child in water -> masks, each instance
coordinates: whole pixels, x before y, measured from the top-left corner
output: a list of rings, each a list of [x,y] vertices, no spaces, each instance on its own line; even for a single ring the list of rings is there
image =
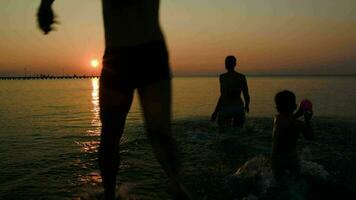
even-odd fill
[[[293,92],[286,90],[276,94],[275,98],[276,108],[278,112],[274,120],[273,133],[272,140],[273,138],[272,151],[272,171],[277,181],[283,178],[290,177],[290,178],[298,176],[300,169],[300,162],[297,153],[297,142],[300,132],[303,133],[304,137],[309,140],[313,140],[313,131],[310,125],[310,121],[312,117],[311,103],[307,100],[304,100],[300,105],[298,111],[294,113],[297,107],[296,102],[296,98]],[[304,115],[304,122],[296,119]]]

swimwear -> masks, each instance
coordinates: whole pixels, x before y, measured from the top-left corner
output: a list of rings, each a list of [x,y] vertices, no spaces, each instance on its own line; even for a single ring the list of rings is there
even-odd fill
[[[221,114],[229,116],[233,116],[240,115],[245,113],[244,107],[242,106],[229,106],[225,107],[222,107],[220,111]]]
[[[101,84],[106,87],[114,89],[127,90],[133,90],[161,80],[170,79],[171,77],[169,66],[168,52],[164,41],[160,40],[144,44],[126,47],[106,48],[103,59],[103,67],[101,75]]]
[[[222,107],[218,115],[218,123],[223,126],[228,125],[226,126],[230,126],[232,122],[233,124],[233,125],[238,127],[242,127],[245,121],[245,111],[243,106],[224,106],[226,107]]]

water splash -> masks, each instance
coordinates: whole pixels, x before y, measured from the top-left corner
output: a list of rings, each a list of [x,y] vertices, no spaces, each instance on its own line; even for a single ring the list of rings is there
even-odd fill
[[[282,184],[275,180],[271,168],[270,158],[263,156],[257,156],[249,160],[232,175],[226,179],[226,183],[227,187],[234,196],[237,196],[242,199],[275,199],[277,195],[279,199],[283,195],[289,199],[306,199],[309,188],[312,187],[307,180],[311,179],[325,182],[329,180],[330,176],[323,166],[311,161],[302,160],[300,163],[301,165],[301,171],[300,178],[296,179],[285,180]]]

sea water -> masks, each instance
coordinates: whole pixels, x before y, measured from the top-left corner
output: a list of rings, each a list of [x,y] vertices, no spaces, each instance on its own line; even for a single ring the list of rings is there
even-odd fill
[[[0,80],[0,199],[73,199],[85,196],[94,196],[101,191],[100,185],[101,181],[97,164],[97,150],[99,142],[100,128],[98,91],[99,87],[99,79],[76,79],[72,80]],[[247,77],[251,99],[250,112],[247,117],[250,130],[265,133],[263,137],[265,141],[269,140],[271,131],[269,125],[276,111],[273,99],[276,92],[287,89],[295,92],[298,101],[307,98],[313,102],[315,117],[325,121],[325,130],[329,121],[350,121],[351,127],[340,127],[353,132],[356,116],[356,77],[351,76],[277,77]],[[215,138],[216,126],[209,123],[209,118],[217,102],[219,95],[219,82],[217,77],[178,77],[173,79],[173,121],[174,131],[180,141],[185,157],[184,163],[189,166],[187,173],[188,185],[195,186],[194,174],[198,171],[207,167],[204,163],[210,163],[214,159],[199,146],[209,146]],[[119,191],[124,195],[132,190],[139,199],[165,199],[169,198],[166,187],[167,179],[157,163],[145,138],[142,119],[142,111],[136,94],[127,120],[125,132],[122,139],[120,152],[123,158],[120,168],[120,175],[117,180],[122,186]],[[269,151],[267,146],[262,151]],[[256,147],[261,144],[253,143]]]

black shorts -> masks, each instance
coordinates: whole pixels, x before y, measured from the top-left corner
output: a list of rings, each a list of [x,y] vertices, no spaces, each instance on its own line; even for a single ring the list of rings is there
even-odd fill
[[[103,67],[101,75],[101,85],[107,88],[125,90],[131,90],[162,80],[171,78],[169,65],[168,52],[164,41],[156,41],[135,46],[114,48],[106,48],[103,59]]]

